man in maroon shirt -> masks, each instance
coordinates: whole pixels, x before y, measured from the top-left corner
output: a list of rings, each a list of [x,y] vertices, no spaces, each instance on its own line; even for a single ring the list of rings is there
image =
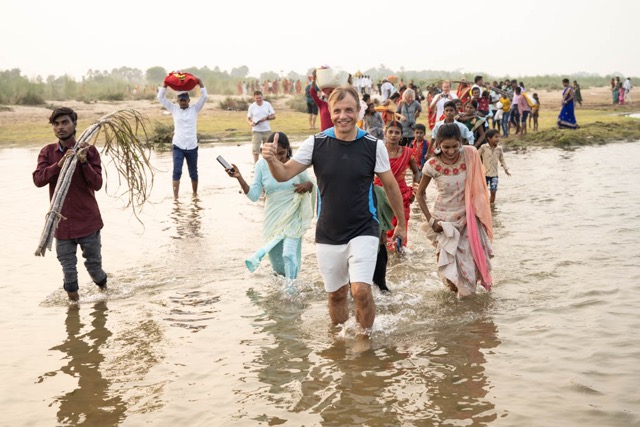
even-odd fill
[[[70,185],[69,190],[60,211],[61,219],[55,232],[57,257],[62,266],[64,277],[63,287],[72,301],[78,301],[77,255],[77,246],[80,245],[85,262],[85,266],[92,279],[101,290],[107,289],[107,276],[102,267],[100,231],[103,225],[95,194],[102,187],[101,164],[99,153],[93,145],[88,145],[77,152],[73,149],[76,142],[75,138],[77,122],[77,114],[70,108],[63,107],[55,109],[49,118],[58,142],[46,146],[39,152],[37,167],[33,174],[33,182],[38,188],[48,184],[50,199],[53,196],[61,168],[68,157],[75,155],[79,158]]]

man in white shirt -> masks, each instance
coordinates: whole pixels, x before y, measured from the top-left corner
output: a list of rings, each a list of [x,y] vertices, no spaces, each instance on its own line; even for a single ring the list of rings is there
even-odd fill
[[[275,112],[269,102],[263,100],[263,95],[261,91],[254,91],[254,100],[256,101],[249,106],[247,117],[247,121],[252,128],[252,152],[255,164],[259,158],[260,148],[261,144],[266,142],[271,134],[271,130],[269,121],[275,119]]]
[[[442,82],[442,92],[438,94],[433,98],[431,103],[429,107],[431,110],[436,109],[436,121],[440,121],[443,115],[444,111],[444,104],[447,102],[458,98],[455,93],[450,92],[451,88],[451,83],[448,79]]]
[[[625,97],[625,102],[631,102],[630,92],[632,88],[631,79],[628,77],[623,84],[623,87],[625,91],[624,99]]]
[[[478,75],[474,77],[474,84],[471,88],[471,92],[476,87],[480,89],[480,94],[481,96],[485,89],[484,86],[483,76],[479,75]],[[524,87],[523,90],[524,92]]]
[[[188,92],[180,92],[178,95],[178,104],[171,103],[166,97],[167,86],[160,87],[158,93],[157,97],[160,102],[172,115],[174,123],[174,133],[172,141],[173,149],[173,188],[174,198],[178,199],[180,181],[184,160],[186,159],[189,173],[192,183],[193,195],[197,194],[198,182],[197,162],[198,156],[197,125],[197,117],[204,105],[207,97],[207,91],[199,77],[198,82],[200,89],[200,97],[194,105],[190,106],[190,97]]]
[[[383,79],[383,83],[381,87],[381,95],[382,99],[381,100],[383,103],[389,99],[396,91],[396,90],[392,83],[390,83],[387,79]]]

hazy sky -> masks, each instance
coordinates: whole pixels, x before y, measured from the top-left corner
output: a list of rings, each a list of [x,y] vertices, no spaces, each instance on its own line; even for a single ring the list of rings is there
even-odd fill
[[[2,23],[0,27],[0,70],[18,68],[28,77],[69,74],[79,80],[89,69],[110,70],[124,66],[145,69],[159,65],[170,71],[188,67],[219,66],[223,71],[246,64],[254,77],[265,71],[306,73],[309,68],[326,64],[352,71],[385,65],[395,70],[403,66],[409,70],[458,70],[512,76],[585,72],[602,74],[619,73],[623,76],[640,76],[640,2],[636,0],[596,0],[574,1],[552,0],[435,1],[343,0],[200,1],[74,0],[0,0]]]

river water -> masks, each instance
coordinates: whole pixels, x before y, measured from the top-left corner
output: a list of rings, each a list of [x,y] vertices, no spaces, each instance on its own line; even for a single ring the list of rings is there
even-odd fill
[[[202,146],[200,153],[200,196],[192,199],[184,174],[182,195],[177,203],[171,198],[170,153],[153,153],[153,162],[159,170],[151,199],[140,215],[143,227],[118,198],[97,193],[104,219],[103,256],[111,287],[106,294],[99,293],[80,264],[80,305],[68,305],[54,249],[43,258],[34,256],[48,206],[47,190],[34,188],[31,177],[39,148],[0,149],[3,202],[0,212],[0,257],[1,403],[0,426],[81,425],[292,426],[640,426],[640,315],[640,141],[562,151],[551,149],[505,154],[512,176],[501,175],[494,216],[494,291],[458,301],[436,278],[433,250],[420,230],[418,206],[413,207],[407,257],[391,260],[389,272],[390,297],[374,292],[378,309],[371,349],[358,352],[353,318],[342,328],[330,328],[325,295],[315,261],[312,229],[304,238],[302,274],[294,290],[271,275],[268,260],[252,275],[242,261],[260,246],[263,202],[250,203],[214,159],[220,153],[250,178],[252,163],[248,145]],[[111,174],[109,192],[115,193],[116,178]]]

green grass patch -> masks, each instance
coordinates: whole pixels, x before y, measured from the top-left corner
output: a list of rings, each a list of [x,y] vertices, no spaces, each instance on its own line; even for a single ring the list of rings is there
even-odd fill
[[[632,107],[623,108],[589,109],[577,109],[576,114],[580,128],[576,130],[557,130],[557,118],[558,112],[550,109],[541,111],[538,131],[529,130],[525,137],[511,137],[501,140],[507,149],[521,149],[532,146],[539,147],[561,147],[565,148],[629,140],[640,140],[640,119],[629,118],[625,113],[633,112]],[[251,139],[251,128],[246,120],[246,111],[206,111],[200,114],[198,120],[198,134],[201,143],[248,143]],[[0,130],[0,145],[38,146],[55,140],[51,127],[46,123],[47,111],[52,105],[41,106],[44,112],[37,120],[32,117],[23,119],[19,118],[3,121]],[[272,130],[285,132],[294,143],[318,131],[309,129],[308,116],[305,112],[300,112],[285,108],[280,109],[276,108],[276,119],[270,123]],[[151,115],[150,136],[156,147],[162,144],[170,144],[170,139],[173,132],[173,121],[170,115],[161,115],[159,109]],[[96,111],[91,115],[82,115],[78,125],[79,133],[108,111]],[[418,123],[426,123],[426,114],[419,118]],[[3,114],[13,114],[9,108],[5,108]],[[119,102],[113,102],[114,108],[118,108]]]
[[[569,148],[582,146],[603,144],[612,142],[640,140],[640,120],[628,117],[627,115],[609,110],[592,110],[577,110],[576,114],[579,126],[577,130],[567,129],[558,129],[557,124],[557,112],[547,112],[541,113],[538,131],[528,130],[526,136],[511,136],[507,138],[502,138],[502,142],[507,149],[523,149],[529,147],[546,147]]]

